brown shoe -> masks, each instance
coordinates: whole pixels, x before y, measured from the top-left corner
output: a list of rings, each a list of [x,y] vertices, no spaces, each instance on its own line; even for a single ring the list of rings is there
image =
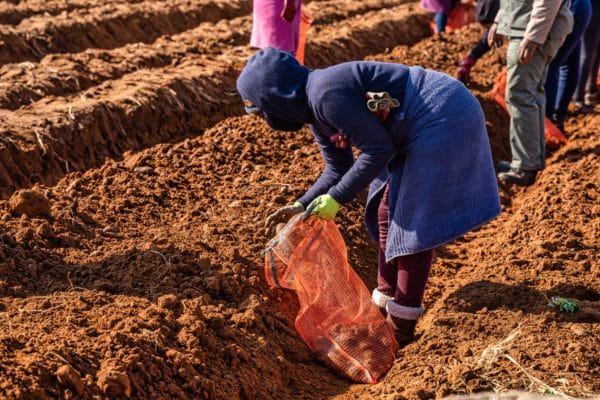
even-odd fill
[[[407,320],[392,316],[391,314],[388,314],[386,320],[391,326],[394,330],[395,336],[398,343],[401,347],[406,345],[411,342],[414,338],[415,328],[416,328],[417,320]]]

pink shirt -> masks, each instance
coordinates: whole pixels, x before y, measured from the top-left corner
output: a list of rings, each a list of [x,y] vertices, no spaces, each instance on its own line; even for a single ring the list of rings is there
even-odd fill
[[[293,22],[287,22],[280,17],[284,6],[284,0],[253,0],[253,25],[250,46],[262,49],[268,47],[273,47],[282,51],[291,52],[294,56],[298,47],[301,5],[301,0],[297,0],[297,11]]]

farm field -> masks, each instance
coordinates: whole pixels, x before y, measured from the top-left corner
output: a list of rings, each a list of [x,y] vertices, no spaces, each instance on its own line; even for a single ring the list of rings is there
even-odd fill
[[[401,349],[391,371],[376,385],[358,385],[342,379],[317,362],[293,328],[297,305],[293,294],[268,288],[263,278],[264,218],[278,207],[293,201],[308,188],[323,168],[320,153],[307,128],[296,134],[271,131],[261,119],[245,115],[234,82],[250,54],[251,2],[244,0],[140,0],[64,1],[14,0],[0,2],[0,213],[0,399],[403,399],[441,398],[447,395],[512,389],[586,397],[600,394],[600,119],[597,113],[567,119],[568,144],[548,155],[547,166],[533,187],[501,191],[503,213],[491,223],[437,250],[425,301],[426,313],[417,326],[418,340]],[[304,4],[315,19],[307,37],[306,65],[318,68],[346,61],[363,59],[419,65],[451,74],[482,32],[475,24],[443,36],[430,36],[430,15],[406,0],[314,0]],[[489,52],[473,69],[469,87],[483,106],[495,161],[509,158],[508,115],[487,96],[503,66],[503,49]],[[376,283],[376,249],[362,225],[363,197],[342,209],[337,220],[348,247],[350,262],[371,290]],[[573,315],[558,312],[547,304],[554,295],[576,300],[581,309]]]

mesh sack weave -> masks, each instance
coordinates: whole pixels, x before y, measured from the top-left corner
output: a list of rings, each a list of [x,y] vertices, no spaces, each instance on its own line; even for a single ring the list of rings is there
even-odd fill
[[[349,379],[363,383],[376,383],[391,367],[398,346],[392,329],[371,299],[369,291],[348,263],[347,252],[343,239],[334,222],[313,218],[306,219],[301,215],[291,220],[269,244],[265,253],[265,274],[267,282],[272,286],[290,289],[297,293],[300,305],[295,325],[300,336],[321,361]]]

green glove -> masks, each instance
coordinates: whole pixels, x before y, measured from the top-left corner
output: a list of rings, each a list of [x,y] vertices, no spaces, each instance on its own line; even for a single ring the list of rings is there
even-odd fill
[[[285,206],[281,208],[272,214],[268,216],[265,224],[267,229],[266,234],[271,236],[275,233],[277,225],[282,223],[286,223],[295,215],[303,212],[304,208],[302,204],[298,202],[293,203],[295,204]]]
[[[329,194],[325,194],[318,197],[311,202],[307,209],[310,211],[310,215],[313,215],[319,218],[327,220],[333,220],[340,208],[340,204]]]

